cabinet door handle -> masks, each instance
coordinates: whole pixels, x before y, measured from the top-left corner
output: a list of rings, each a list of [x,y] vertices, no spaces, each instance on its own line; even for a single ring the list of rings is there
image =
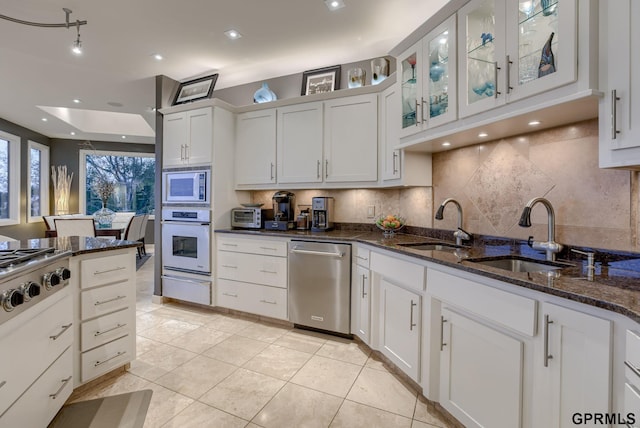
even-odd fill
[[[98,275],[112,272],[126,269],[126,267],[120,266],[118,266],[118,267],[106,270],[100,271],[94,271],[94,275]]]
[[[416,126],[417,126],[422,123],[418,120],[418,118],[419,103],[417,99],[416,98],[415,104],[416,120]]]
[[[329,161],[327,160],[325,160],[325,178],[328,178],[329,174],[328,169],[328,165]]]
[[[119,322],[116,326],[106,330],[102,331],[97,331],[94,333],[94,337],[97,337],[110,332],[126,326],[127,325],[126,323],[122,324],[119,324]]]
[[[190,157],[190,146],[187,144],[184,145],[185,149],[185,161],[188,161]]]
[[[115,355],[102,361],[97,361],[94,363],[94,367],[97,367],[120,356],[125,354],[127,352],[125,351],[118,351]]]
[[[54,393],[49,395],[49,397],[55,400],[65,387],[72,378],[72,376],[70,376],[65,379],[61,380],[62,384],[58,390]]]
[[[367,278],[366,275],[363,274],[362,277],[362,298],[364,299],[367,294],[366,292],[365,294],[365,282]]]
[[[270,164],[270,180],[273,181],[274,179],[274,164],[272,161]]]
[[[126,298],[126,296],[123,296],[119,295],[115,297],[104,301],[96,301],[94,304],[94,306],[98,306],[104,304],[119,300]]]
[[[444,342],[444,323],[448,322],[447,321],[444,317],[445,316],[441,316],[440,334],[441,338],[440,349],[443,352],[444,346],[448,345]]]
[[[416,305],[417,307],[417,303],[414,303],[413,299],[411,300],[410,309],[410,331],[414,330],[412,329],[418,324],[415,324],[413,319],[414,317],[413,313],[414,313],[413,309]]]
[[[611,123],[612,139],[615,140],[617,139],[617,134],[621,133],[617,128],[617,101],[621,100],[617,95],[617,90],[613,89],[611,92],[612,103],[611,108]]]
[[[55,341],[56,340],[73,325],[70,323],[66,325],[63,325],[61,330],[58,334],[50,336],[48,337],[51,339]]]
[[[640,377],[640,368],[637,367],[631,363],[627,361],[624,362],[624,363],[636,376]]]
[[[239,296],[236,294],[223,292],[223,295],[230,297],[232,297],[236,298]]]
[[[226,268],[237,269],[237,266],[231,265],[222,265],[222,267]]]
[[[553,322],[553,320],[550,320],[549,315],[545,313],[544,320],[544,367],[548,367],[548,361],[554,357],[549,354],[549,327]]]
[[[501,93],[501,92],[498,91],[498,73],[501,68],[498,66],[498,62],[496,60],[494,63],[494,78],[495,86],[494,97],[496,100]]]
[[[184,145],[182,144],[181,143],[180,148],[181,153],[180,160],[183,161],[184,161]]]
[[[511,85],[510,80],[511,65],[514,63],[510,59],[510,55],[506,55],[506,93],[509,94],[514,89]]]
[[[425,103],[424,97],[421,97],[421,118],[423,123],[427,123],[425,122],[427,121],[424,116],[425,107],[426,101]]]
[[[396,165],[396,162],[399,156],[396,150],[395,152],[394,150],[393,155],[393,175],[395,175],[398,173],[398,169]]]
[[[320,172],[321,166],[321,162],[319,159],[317,162],[317,178],[320,179],[321,177],[321,170]]]
[[[274,305],[278,303],[276,301],[272,301],[261,299],[260,302]]]
[[[279,272],[275,271],[265,270],[260,270],[261,274],[262,273],[277,274]]]

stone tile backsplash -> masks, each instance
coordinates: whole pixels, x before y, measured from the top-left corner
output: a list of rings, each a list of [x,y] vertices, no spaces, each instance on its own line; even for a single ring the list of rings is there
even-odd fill
[[[299,209],[310,206],[312,196],[330,196],[335,198],[335,221],[343,223],[373,223],[374,219],[367,217],[368,206],[375,206],[375,215],[393,213],[403,215],[411,226],[453,230],[457,226],[457,213],[454,205],[447,205],[442,222],[434,220],[434,214],[441,202],[448,197],[456,198],[462,204],[464,215],[463,228],[471,233],[525,239],[531,234],[539,240],[547,240],[547,215],[544,206],[536,205],[532,211],[532,228],[522,228],[517,225],[523,206],[533,197],[545,197],[553,203],[556,219],[556,241],[579,246],[632,251],[638,251],[637,236],[639,201],[637,179],[639,173],[621,170],[599,169],[598,164],[598,120],[594,119],[570,125],[433,154],[433,187],[422,187],[382,189],[312,190],[294,190]],[[254,191],[252,195],[253,202],[261,202],[270,207],[273,191]]]

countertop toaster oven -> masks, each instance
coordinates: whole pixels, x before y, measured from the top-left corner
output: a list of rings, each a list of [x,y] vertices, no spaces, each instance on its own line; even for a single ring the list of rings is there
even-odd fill
[[[268,215],[268,211],[274,211],[257,207],[243,207],[241,208],[233,208],[231,211],[231,225],[233,228],[256,229],[263,228],[265,219]]]

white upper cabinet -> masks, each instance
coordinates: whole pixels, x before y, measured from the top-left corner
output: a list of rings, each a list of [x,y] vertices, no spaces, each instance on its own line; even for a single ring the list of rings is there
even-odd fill
[[[635,43],[640,39],[640,29],[636,24],[640,18],[640,3],[636,0],[617,0],[600,3],[600,89],[605,93],[604,98],[600,101],[599,112],[600,167],[631,167],[637,170],[640,166],[640,87],[637,76],[640,69],[640,53]]]
[[[460,116],[465,117],[575,81],[577,66],[577,15],[576,0],[519,0],[515,1],[497,0],[474,0],[459,10],[460,92]]]
[[[211,106],[189,111],[165,114],[163,120],[163,167],[209,164],[212,162],[213,130],[213,115]]]
[[[238,114],[236,120],[236,149],[235,153],[236,165],[236,185],[269,184],[276,182],[276,109],[268,109]]]
[[[398,83],[401,101],[401,127],[400,136],[412,135],[424,129],[446,123],[456,119],[456,19],[455,14],[429,33],[424,38],[400,55],[397,60],[398,66]]]

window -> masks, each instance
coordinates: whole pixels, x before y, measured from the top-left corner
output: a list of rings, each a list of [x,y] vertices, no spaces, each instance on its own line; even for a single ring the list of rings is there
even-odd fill
[[[0,131],[0,225],[11,225],[20,223],[20,139],[19,137],[2,131]]]
[[[106,207],[114,211],[133,211],[138,214],[145,213],[153,214],[154,207],[155,169],[155,155],[151,153],[143,153],[96,151],[80,150],[80,206],[84,208],[84,213],[92,214],[102,207],[102,202],[91,186],[100,176],[116,184],[114,192],[107,201]]]
[[[49,147],[40,144],[29,140],[29,179],[27,203],[28,222],[41,221],[43,216],[49,214]]]

